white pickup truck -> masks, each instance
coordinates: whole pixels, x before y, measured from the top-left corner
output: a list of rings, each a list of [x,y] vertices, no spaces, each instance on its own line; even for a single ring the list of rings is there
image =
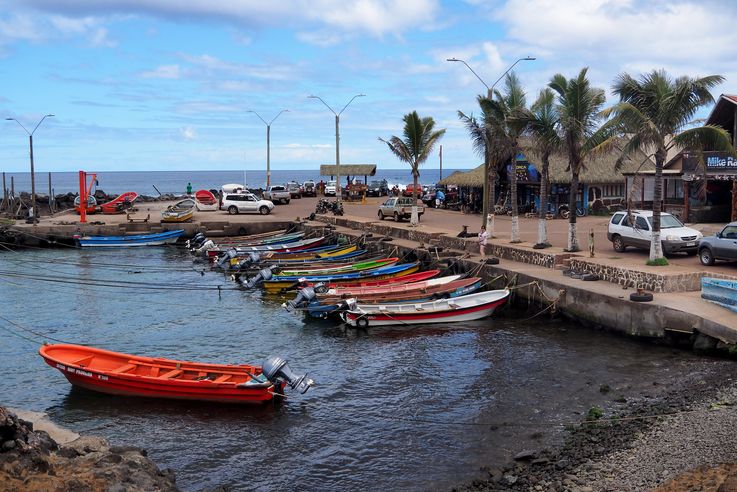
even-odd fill
[[[292,196],[286,186],[282,185],[272,185],[263,193],[263,197],[265,200],[269,200],[275,204],[278,203],[288,204]]]

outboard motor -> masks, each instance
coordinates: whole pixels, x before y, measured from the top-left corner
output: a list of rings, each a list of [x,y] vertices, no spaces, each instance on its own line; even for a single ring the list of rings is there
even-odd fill
[[[199,247],[205,242],[207,238],[206,237],[202,232],[199,232],[194,236],[187,242],[188,246],[190,245],[194,247]]]
[[[216,262],[215,266],[218,268],[225,268],[225,265],[229,263],[231,259],[237,257],[237,251],[234,247],[226,251],[219,256]]]
[[[308,306],[316,297],[316,287],[304,287],[298,291],[297,295],[293,300],[289,300],[281,305],[285,308],[289,311],[299,308]]]
[[[201,244],[202,245],[194,250],[197,255],[203,255],[209,250],[214,248],[215,247],[215,243],[211,240],[207,239]]]
[[[328,288],[327,284],[324,282],[318,282],[313,285],[314,291],[319,294],[323,294],[327,293],[329,289]]]
[[[249,255],[242,259],[238,264],[238,270],[246,270],[249,266],[257,264],[261,261],[261,257],[259,253],[255,252],[251,252]]]
[[[261,269],[254,277],[244,280],[245,277],[241,276],[239,282],[245,287],[250,289],[272,278],[272,267],[270,267]]]
[[[270,356],[264,362],[262,366],[263,375],[270,381],[275,384],[284,381],[294,390],[296,390],[303,394],[311,387],[315,385],[314,381],[305,374],[300,376],[294,374],[285,359],[277,356]]]

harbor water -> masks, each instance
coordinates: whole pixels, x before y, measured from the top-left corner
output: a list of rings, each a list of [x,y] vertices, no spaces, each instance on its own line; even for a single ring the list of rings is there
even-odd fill
[[[649,394],[708,361],[669,348],[642,343],[539,316],[521,309],[507,309],[492,318],[468,323],[364,330],[345,329],[336,322],[309,320],[281,308],[282,298],[271,298],[258,291],[241,291],[226,277],[196,262],[180,247],[110,250],[50,249],[0,253],[0,325],[3,329],[0,359],[2,405],[48,413],[52,421],[83,434],[101,435],[116,444],[144,447],[157,465],[174,469],[179,486],[188,491],[228,484],[235,490],[443,490],[473,480],[485,466],[499,466],[521,449],[541,449],[563,439],[566,424],[579,422],[589,408]],[[318,384],[304,395],[292,394],[281,404],[252,407],[114,397],[72,388],[58,371],[46,365],[38,355],[39,341],[81,343],[133,354],[222,363],[259,363],[270,354],[285,356],[296,373],[307,372]]]

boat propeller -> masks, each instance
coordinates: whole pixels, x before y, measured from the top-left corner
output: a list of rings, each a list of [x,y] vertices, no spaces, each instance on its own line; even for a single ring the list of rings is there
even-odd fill
[[[196,254],[201,255],[205,253],[209,250],[215,247],[215,243],[212,240],[208,239],[201,244],[201,246],[195,249],[194,250]]]
[[[219,256],[216,262],[216,267],[220,268],[224,268],[225,264],[230,262],[231,259],[237,257],[237,250],[234,248],[230,248]]]
[[[270,382],[275,383],[280,380],[284,380],[293,389],[299,391],[303,394],[311,387],[315,385],[314,381],[305,374],[300,376],[293,373],[286,360],[278,356],[269,356],[264,362],[262,366],[263,373]]]
[[[243,280],[246,277],[241,277],[239,280],[243,286],[250,289],[272,278],[272,270],[273,266],[261,269],[255,276],[249,279]]]
[[[238,264],[238,269],[242,270],[253,264],[257,264],[261,261],[261,257],[259,253],[255,252],[251,252],[249,255],[242,259]]]
[[[299,290],[296,296],[293,300],[287,301],[281,305],[289,311],[290,311],[307,305],[316,298],[316,287],[305,287]]]

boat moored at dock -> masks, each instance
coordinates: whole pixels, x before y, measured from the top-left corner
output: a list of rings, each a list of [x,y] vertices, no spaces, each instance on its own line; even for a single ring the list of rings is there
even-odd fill
[[[167,244],[174,244],[184,232],[182,229],[167,231],[158,233],[118,236],[74,236],[80,247],[127,247],[150,246],[155,246]]]

